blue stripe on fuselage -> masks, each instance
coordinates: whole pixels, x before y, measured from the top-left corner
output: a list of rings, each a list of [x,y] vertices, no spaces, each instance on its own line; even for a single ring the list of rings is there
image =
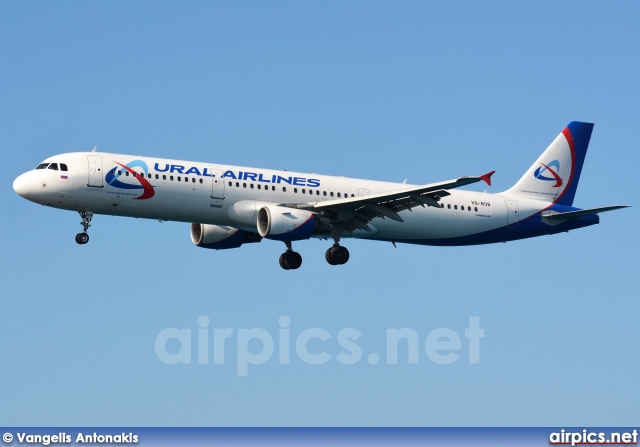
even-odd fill
[[[550,225],[542,221],[542,212],[552,210],[558,212],[566,212],[580,210],[576,208],[559,205],[554,205],[551,207],[541,211],[523,220],[518,222],[517,228],[507,228],[506,226],[480,233],[460,237],[437,239],[389,239],[372,237],[371,239],[393,242],[423,245],[442,246],[456,246],[477,245],[511,241],[545,235],[551,235],[589,226],[600,223],[598,214],[577,217],[555,225]]]

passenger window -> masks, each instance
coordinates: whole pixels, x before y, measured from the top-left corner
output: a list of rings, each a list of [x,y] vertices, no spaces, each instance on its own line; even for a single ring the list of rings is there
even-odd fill
[[[177,176],[177,181],[181,181],[181,176]]]
[[[49,165],[49,163],[42,163],[36,167],[37,171],[39,169],[46,169]]]
[[[155,179],[159,179],[159,175],[157,174],[155,174]]]
[[[174,180],[174,176],[170,175],[172,176],[169,177],[171,182],[172,181]]]
[[[53,170],[58,170],[58,164],[56,163],[52,163],[50,164],[48,169]]]
[[[275,186],[272,186],[272,191],[275,191],[276,187],[275,189]]]
[[[246,188],[246,185],[248,184],[244,183],[243,184],[243,188]]]
[[[478,208],[476,207],[474,208],[475,212],[478,212]]]
[[[447,204],[447,208],[450,209],[451,209],[451,205],[449,204]]]
[[[323,191],[323,196],[327,196],[327,192],[325,191]]]
[[[330,196],[333,197],[334,195],[334,193],[332,192],[330,192]]]
[[[236,187],[239,187],[239,182],[236,182]]]
[[[341,193],[338,192],[337,195],[337,197],[341,197]]]
[[[298,192],[297,188],[294,188],[294,193],[297,193]]]
[[[454,205],[454,209],[457,210],[458,209],[458,205],[456,205],[458,204]]]
[[[259,183],[257,186],[257,189],[261,189],[261,185]]]
[[[126,176],[129,176],[129,172],[127,170],[125,173]]]
[[[304,190],[303,188],[301,191],[302,194],[305,194],[306,192],[305,188]]]
[[[286,187],[283,187],[283,192],[286,192]]]
[[[250,185],[251,190],[252,189],[254,188],[254,184],[252,182]]]
[[[316,195],[320,195],[320,191],[318,190],[316,190]]]
[[[233,186],[233,182],[228,182],[230,188],[231,187]],[[195,178],[194,181],[195,183]]]
[[[203,179],[199,179],[199,183],[202,184],[203,183]]]
[[[62,163],[60,165],[60,170],[63,171],[68,171],[67,165]]]

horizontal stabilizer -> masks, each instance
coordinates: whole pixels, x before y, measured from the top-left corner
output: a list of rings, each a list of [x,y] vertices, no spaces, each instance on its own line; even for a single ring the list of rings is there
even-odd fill
[[[615,205],[617,206],[612,206],[597,208],[573,211],[568,212],[558,213],[551,211],[543,212],[542,216],[544,220],[551,224],[556,224],[570,219],[577,218],[582,216],[599,214],[599,213],[630,207],[626,205]]]

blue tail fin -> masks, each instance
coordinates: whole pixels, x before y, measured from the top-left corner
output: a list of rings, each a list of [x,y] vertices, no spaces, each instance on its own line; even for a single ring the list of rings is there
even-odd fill
[[[571,206],[574,199],[594,124],[573,121],[569,124],[558,136],[518,182],[510,189],[504,193],[513,196],[521,196],[564,205]]]

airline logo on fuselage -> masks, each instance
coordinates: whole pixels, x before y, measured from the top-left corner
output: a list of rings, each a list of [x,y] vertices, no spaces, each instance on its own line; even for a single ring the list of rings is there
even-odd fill
[[[143,200],[152,198],[155,194],[154,188],[145,177],[148,173],[148,165],[142,160],[135,160],[125,165],[118,162],[115,163],[126,170],[139,184],[132,184],[123,182],[119,180],[122,175],[127,175],[116,168],[113,169],[107,172],[105,179],[108,185],[109,186],[121,189],[132,190],[143,189],[143,194],[135,198],[135,200]],[[141,168],[144,173],[144,176],[133,169],[134,168]]]
[[[220,178],[224,178],[241,181],[250,181],[274,184],[287,184],[295,186],[320,187],[320,179],[315,179],[302,177],[288,176],[284,176],[277,174],[268,174],[259,172],[237,171],[228,170],[221,174]],[[187,166],[165,163],[163,167],[160,163],[155,163],[154,168],[156,172],[186,175],[191,175],[209,177],[215,177],[215,174],[210,171],[207,167],[201,169],[195,166],[187,167]]]

